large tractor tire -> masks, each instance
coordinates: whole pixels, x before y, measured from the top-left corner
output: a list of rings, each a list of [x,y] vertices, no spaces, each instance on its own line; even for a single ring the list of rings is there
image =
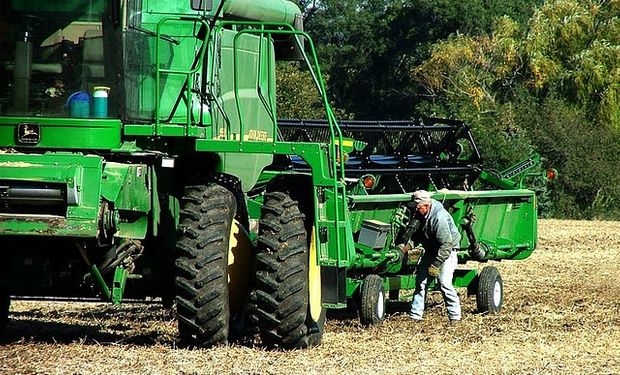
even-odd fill
[[[236,209],[236,202],[232,193],[223,187],[215,184],[187,186],[181,201],[179,236],[176,246],[177,250],[177,258],[175,262],[176,276],[175,280],[177,316],[180,337],[182,345],[208,347],[227,343],[230,313],[228,285],[228,257],[230,246],[231,230]]]
[[[361,324],[366,326],[375,325],[382,323],[385,317],[386,298],[384,286],[382,278],[377,275],[373,274],[366,276],[362,284],[360,296],[360,320]]]
[[[10,299],[10,295],[5,291],[0,289],[0,332],[4,331],[9,320]]]
[[[273,192],[266,194],[259,227],[256,285],[257,312],[261,341],[265,346],[289,349],[303,348],[320,344],[325,320],[325,311],[321,308],[320,293],[320,275],[319,268],[316,264],[316,247],[312,238],[309,244],[303,215],[299,209],[298,203],[285,192]]]
[[[479,313],[496,313],[500,311],[503,301],[503,281],[497,268],[489,265],[488,267],[484,267],[478,276],[476,299],[477,303],[477,309]]]

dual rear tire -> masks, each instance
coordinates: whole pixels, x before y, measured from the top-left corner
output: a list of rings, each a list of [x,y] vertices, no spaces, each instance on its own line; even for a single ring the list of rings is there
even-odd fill
[[[256,281],[257,315],[262,345],[287,349],[304,348],[320,344],[322,337],[325,320],[325,310],[321,307],[320,292],[320,281],[316,282],[321,273],[316,273],[316,247],[313,241],[308,241],[304,215],[300,211],[298,203],[285,192],[266,193],[260,222],[257,249],[257,266]]]
[[[257,325],[262,342],[265,346],[289,349],[302,348],[317,345],[321,342],[325,320],[325,313],[320,300],[320,273],[316,264],[316,248],[312,240],[309,244],[304,215],[299,211],[298,203],[283,192],[266,193],[260,224],[257,251],[255,290],[246,296],[249,313],[244,317],[247,323]],[[223,187],[216,184],[186,186],[181,202],[179,234],[176,246],[177,250],[175,283],[178,326],[181,344],[190,346],[205,347],[225,344],[229,341],[231,322],[231,303],[240,298],[235,298],[232,270],[229,257],[243,260],[252,256],[247,253],[236,256],[232,252],[236,201],[232,193]],[[255,273],[249,269],[240,275],[247,280]]]
[[[179,236],[176,244],[177,256],[175,263],[176,276],[175,280],[177,315],[179,333],[182,344],[201,347],[208,347],[227,343],[228,339],[230,314],[228,280],[228,256],[230,244],[230,235],[236,209],[236,200],[230,191],[216,184],[187,186],[181,201]]]

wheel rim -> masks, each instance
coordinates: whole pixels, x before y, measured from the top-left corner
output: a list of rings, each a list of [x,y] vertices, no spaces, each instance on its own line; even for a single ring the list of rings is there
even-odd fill
[[[384,314],[384,302],[385,300],[384,295],[384,291],[381,290],[378,295],[377,304],[377,315],[379,318],[383,318]]]
[[[310,314],[313,321],[317,322],[320,318],[322,310],[321,295],[321,277],[320,268],[317,263],[317,249],[315,237],[315,227],[313,226],[310,236],[309,255],[308,269],[309,287],[309,296]]]
[[[499,306],[501,302],[502,292],[502,288],[501,283],[497,279],[494,284],[493,295],[493,303],[495,307]]]
[[[233,220],[229,238],[228,265],[228,283],[230,306],[232,311],[237,312],[241,311],[246,297],[249,292],[250,285],[248,276],[251,271],[251,257],[250,257],[252,245],[247,234],[244,229],[237,220]]]

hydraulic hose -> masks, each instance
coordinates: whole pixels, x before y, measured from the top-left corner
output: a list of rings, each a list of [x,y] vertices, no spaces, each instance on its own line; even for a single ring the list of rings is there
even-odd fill
[[[462,219],[462,226],[464,230],[469,242],[469,246],[468,251],[471,257],[477,261],[481,261],[485,260],[486,252],[484,248],[477,240],[474,233],[472,225],[475,219],[476,218],[472,215],[466,216]]]

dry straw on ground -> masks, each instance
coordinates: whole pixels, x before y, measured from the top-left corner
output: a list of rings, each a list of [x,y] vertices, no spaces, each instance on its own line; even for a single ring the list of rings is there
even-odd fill
[[[539,247],[528,260],[498,263],[505,285],[505,304],[501,314],[484,316],[475,313],[475,301],[461,294],[464,304],[464,321],[457,327],[448,326],[440,296],[432,296],[425,321],[419,325],[409,321],[403,313],[402,306],[391,306],[395,311],[382,326],[365,329],[360,327],[356,319],[329,320],[322,347],[291,352],[269,351],[258,348],[238,346],[201,350],[175,349],[176,325],[157,305],[127,305],[117,309],[108,305],[17,301],[12,306],[12,320],[0,346],[0,374],[227,374],[406,374],[410,373],[459,374],[620,374],[620,274],[618,270],[620,255],[620,222],[540,221]]]

